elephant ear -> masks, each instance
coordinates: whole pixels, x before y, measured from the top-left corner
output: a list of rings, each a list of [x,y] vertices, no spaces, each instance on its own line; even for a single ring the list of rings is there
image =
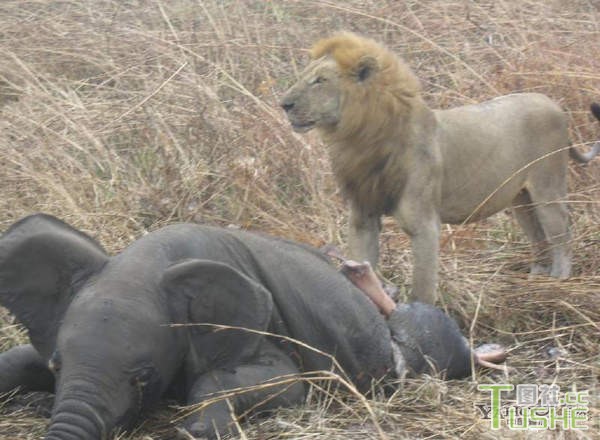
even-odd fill
[[[240,327],[244,329],[263,331],[269,327],[273,305],[271,293],[256,282],[229,265],[209,260],[194,259],[181,262],[168,268],[162,279],[162,287],[168,294],[173,323],[190,324],[213,324]],[[190,338],[192,361],[197,369],[233,366],[255,355],[263,338],[260,334],[248,330],[218,329],[209,325],[191,325],[187,327]]]
[[[10,227],[0,238],[0,304],[9,309],[28,330],[30,339],[35,348],[47,360],[54,350],[58,326],[74,294],[90,275],[99,270],[109,258],[101,246],[91,238],[54,217],[43,214],[36,214],[24,218]]]

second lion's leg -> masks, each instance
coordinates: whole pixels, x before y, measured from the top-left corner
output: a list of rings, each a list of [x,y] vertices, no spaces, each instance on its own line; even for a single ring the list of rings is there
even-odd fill
[[[350,258],[359,261],[368,261],[375,268],[378,264],[379,252],[379,235],[381,228],[381,220],[379,216],[367,214],[358,207],[352,206],[350,210],[348,240]]]
[[[513,201],[513,210],[515,217],[525,233],[531,244],[533,251],[533,260],[530,271],[530,275],[537,275],[541,274],[548,275],[551,271],[549,251],[544,231],[537,217],[534,206],[527,190],[524,190],[517,195]]]
[[[424,163],[415,162],[414,165],[420,168],[413,170],[413,174],[406,184],[393,215],[405,233],[410,236],[413,264],[412,287],[410,300],[422,302],[428,304],[435,304],[437,297],[437,282],[439,266],[439,242],[441,225],[440,220],[441,180],[442,172],[440,166],[441,158],[436,156],[432,148],[430,160]]]
[[[437,279],[439,267],[439,244],[440,226],[437,221],[427,222],[417,233],[411,235],[411,244],[413,264],[413,273],[411,299],[413,301],[418,301],[429,304],[434,304],[436,300]]]
[[[552,262],[551,276],[556,278],[565,279],[569,277],[571,273],[571,260],[569,222],[567,209],[563,202],[558,201],[553,203],[551,202],[545,206],[536,208],[541,223],[548,240],[551,246]]]
[[[404,198],[400,203],[394,215],[404,232],[408,234],[411,240],[412,259],[413,265],[412,288],[410,300],[430,304],[434,304],[436,300],[437,281],[439,264],[438,260],[439,256],[440,220],[434,204],[425,197],[419,198],[414,196]]]
[[[569,277],[571,272],[571,261],[569,219],[568,209],[565,203],[566,195],[566,174],[562,176],[534,176],[538,179],[532,179],[532,184],[528,189],[532,201],[535,207],[535,214],[543,230],[546,240],[549,244],[552,261],[551,276],[557,278],[564,279]]]

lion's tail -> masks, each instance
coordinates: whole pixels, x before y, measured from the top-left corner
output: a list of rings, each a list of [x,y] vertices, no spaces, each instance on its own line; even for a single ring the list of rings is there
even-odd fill
[[[569,154],[571,158],[580,163],[586,163],[592,160],[596,156],[600,153],[600,141],[597,141],[587,153],[581,153],[572,147],[569,150]],[[594,116],[600,121],[600,104],[596,103],[592,103],[591,107],[591,111]]]

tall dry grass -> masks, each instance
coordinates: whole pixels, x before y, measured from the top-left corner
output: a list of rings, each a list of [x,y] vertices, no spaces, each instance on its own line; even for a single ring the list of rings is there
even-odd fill
[[[331,175],[325,148],[313,134],[293,135],[276,102],[307,61],[306,49],[318,38],[343,28],[381,40],[404,57],[422,81],[427,102],[434,108],[474,102],[516,91],[540,91],[558,100],[570,117],[573,143],[584,148],[600,136],[600,125],[589,116],[589,103],[600,100],[600,4],[593,0],[398,1],[92,0],[2,0],[0,8],[0,230],[33,211],[53,213],[96,237],[114,253],[145,232],[175,221],[233,224],[314,244],[333,243],[344,247],[346,212]],[[600,369],[600,166],[598,161],[587,167],[571,166],[570,198],[573,224],[574,277],[566,282],[527,279],[528,244],[510,216],[501,214],[479,224],[445,228],[441,280],[443,305],[475,343],[494,340],[510,346],[509,374],[479,372],[470,380],[446,382],[428,376],[406,381],[392,397],[379,396],[368,401],[389,438],[498,438],[472,406],[487,397],[475,389],[480,382],[557,383],[563,388],[589,389],[594,396],[590,431],[541,433],[544,438],[594,438],[600,426],[597,394]],[[280,411],[275,416],[241,425],[245,438],[344,438],[363,439],[380,437],[366,411],[352,395],[315,385],[305,407]],[[409,243],[393,222],[386,220],[382,243],[382,272],[405,291],[410,280]],[[2,400],[0,437],[32,439],[42,435],[46,421],[17,397]],[[152,414],[138,432],[121,438],[168,439],[173,411],[164,409]],[[26,340],[23,331],[2,311],[1,349]],[[504,432],[501,437],[536,438],[541,434]]]

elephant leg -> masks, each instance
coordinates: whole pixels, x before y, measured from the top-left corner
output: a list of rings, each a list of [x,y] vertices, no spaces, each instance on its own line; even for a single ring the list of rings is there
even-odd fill
[[[289,406],[303,402],[305,395],[305,387],[301,381],[272,386],[266,386],[265,384],[277,382],[279,377],[300,373],[289,357],[266,341],[265,346],[257,356],[256,360],[225,369],[216,369],[197,377],[188,396],[188,405],[192,405],[202,403],[217,397],[225,391],[233,389],[232,395],[226,398],[216,400],[200,412],[190,415],[181,423],[180,430],[184,436],[189,434],[196,437],[213,439],[230,431],[234,420],[233,415],[237,416],[251,409],[269,410],[284,406]],[[256,388],[251,391],[243,390],[249,388]]]
[[[22,345],[16,346],[0,354],[0,393],[4,393],[19,387],[23,390],[32,391],[54,391],[54,376],[48,368],[46,362],[39,354],[31,344]]]

